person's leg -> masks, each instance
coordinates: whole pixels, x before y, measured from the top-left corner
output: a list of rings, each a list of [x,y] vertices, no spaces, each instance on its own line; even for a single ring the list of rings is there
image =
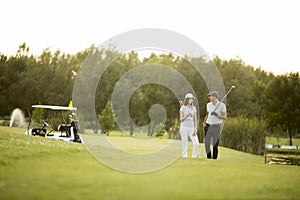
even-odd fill
[[[191,128],[189,131],[189,136],[193,144],[193,149],[192,158],[196,158],[198,153],[199,142],[198,137],[197,135],[193,136],[194,130],[194,128]]]
[[[219,140],[217,140],[217,141],[213,147],[213,159],[217,159],[218,155],[218,150]]]
[[[220,136],[220,129],[221,131],[220,127],[221,129],[220,125],[217,125],[215,128],[214,132],[213,133],[213,159],[217,159],[218,155],[218,148]]]
[[[188,129],[186,127],[182,127],[181,125],[180,129],[180,132],[182,144],[182,157],[188,157]]]
[[[208,159],[211,159],[211,152],[210,148],[211,134],[210,127],[208,127],[205,135],[205,142],[204,140],[205,144],[205,148],[206,154]]]

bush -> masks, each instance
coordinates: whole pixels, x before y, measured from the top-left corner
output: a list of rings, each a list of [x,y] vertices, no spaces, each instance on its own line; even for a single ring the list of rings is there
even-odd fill
[[[73,114],[69,111],[63,111],[65,112],[60,111],[57,111],[37,108],[33,110],[32,115],[32,122],[34,122],[40,124],[41,127],[44,119],[50,126],[53,130],[57,130],[59,125],[61,124],[68,123],[66,124],[70,123],[69,116],[69,115]]]
[[[112,106],[110,101],[108,101],[105,107],[102,111],[100,115],[98,115],[98,120],[101,127],[105,133],[109,134],[110,131],[114,129],[115,125],[114,119],[112,111]]]
[[[154,133],[155,133],[154,136],[159,137],[161,137],[165,135],[166,131],[165,125],[164,124],[160,124],[155,128]]]
[[[228,118],[224,124],[220,141],[222,146],[223,146],[241,151],[249,153],[260,154],[264,154],[265,143],[266,129],[267,131],[266,123],[257,119],[250,119],[243,117],[237,117],[235,118]]]

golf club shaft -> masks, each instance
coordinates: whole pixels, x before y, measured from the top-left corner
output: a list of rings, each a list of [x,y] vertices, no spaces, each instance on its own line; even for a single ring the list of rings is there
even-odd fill
[[[219,103],[216,108],[215,108],[213,112],[215,112],[219,106],[225,99],[229,93],[230,93],[233,88],[235,88],[235,86],[231,86],[231,87],[222,99],[220,103],[219,101]]]
[[[227,96],[231,91],[231,90],[236,87],[232,86],[231,87],[222,99],[221,102],[223,102]]]

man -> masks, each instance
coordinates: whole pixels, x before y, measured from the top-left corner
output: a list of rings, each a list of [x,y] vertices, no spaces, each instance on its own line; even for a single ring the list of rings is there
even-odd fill
[[[210,147],[211,137],[213,140],[213,154],[212,158],[217,160],[218,154],[218,150],[219,140],[221,132],[221,125],[223,121],[227,118],[226,107],[226,105],[218,100],[218,92],[216,91],[211,91],[208,95],[208,97],[210,101],[207,105],[207,110],[206,115],[203,122],[203,127],[205,131],[205,146],[206,154],[208,159],[211,159],[211,151]]]

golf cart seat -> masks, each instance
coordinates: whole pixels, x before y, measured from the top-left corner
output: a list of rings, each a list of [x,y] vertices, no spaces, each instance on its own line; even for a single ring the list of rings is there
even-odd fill
[[[66,137],[70,137],[71,135],[71,129],[70,131],[71,125],[67,124],[60,124],[58,127],[58,131],[62,132],[61,133],[65,132],[66,133]]]
[[[36,135],[41,136],[45,136],[47,132],[45,128],[33,128],[31,132],[31,134],[35,136]]]

